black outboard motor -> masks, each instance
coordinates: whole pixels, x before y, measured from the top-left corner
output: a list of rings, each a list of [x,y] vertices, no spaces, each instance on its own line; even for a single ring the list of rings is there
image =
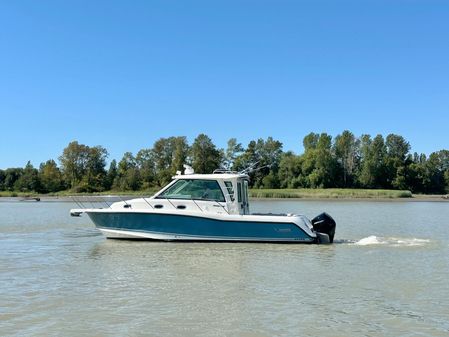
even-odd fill
[[[317,216],[311,220],[311,222],[315,231],[318,232],[323,233],[328,235],[330,243],[332,243],[334,238],[336,226],[336,223],[332,217],[326,213],[322,213]]]

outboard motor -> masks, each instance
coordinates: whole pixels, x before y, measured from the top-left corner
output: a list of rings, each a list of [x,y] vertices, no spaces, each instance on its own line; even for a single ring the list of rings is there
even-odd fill
[[[332,217],[326,213],[322,213],[317,216],[311,220],[311,222],[313,226],[313,228],[316,232],[321,233],[327,234],[329,238],[329,242],[332,243],[334,238],[336,226],[336,223]],[[321,242],[322,238],[323,237],[319,236],[318,237]]]

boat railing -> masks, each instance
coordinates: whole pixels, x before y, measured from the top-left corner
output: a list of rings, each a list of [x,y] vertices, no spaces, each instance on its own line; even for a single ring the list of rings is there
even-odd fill
[[[81,209],[96,208],[111,208],[111,205],[104,196],[71,196],[71,198],[76,205]],[[102,207],[97,207],[100,206]]]
[[[238,172],[233,170],[223,169],[215,169],[213,172],[213,174],[238,174]]]
[[[112,209],[111,205],[113,202],[120,201],[124,203],[124,208],[132,208],[132,204],[130,203],[120,195],[113,196],[71,196],[71,198],[78,208],[83,210],[90,209],[106,209],[104,208]],[[226,207],[216,200],[214,199],[208,199],[205,201],[213,202],[216,206],[220,207],[228,214],[230,214]],[[163,196],[162,199],[167,201],[174,209],[178,209],[178,208],[169,197]],[[196,199],[190,198],[191,202],[202,212],[206,212],[198,203]],[[147,200],[147,198],[142,196],[143,201],[153,210],[156,208]],[[112,198],[116,200],[108,200]]]

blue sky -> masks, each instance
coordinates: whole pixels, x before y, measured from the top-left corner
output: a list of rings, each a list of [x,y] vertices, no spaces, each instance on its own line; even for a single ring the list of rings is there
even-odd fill
[[[414,151],[427,153],[449,147],[449,2],[428,0],[350,1],[243,1],[0,1],[0,168],[24,166],[29,159],[36,166],[50,158],[56,159],[72,139],[88,145],[101,145],[107,148],[111,158],[120,159],[124,152],[151,147],[159,137],[186,135],[191,143],[199,133],[207,133],[219,147],[224,147],[228,138],[235,137],[246,146],[250,140],[272,136],[284,143],[284,149],[302,153],[302,139],[309,132],[327,132],[334,136],[347,128],[357,135],[399,133],[410,142]]]

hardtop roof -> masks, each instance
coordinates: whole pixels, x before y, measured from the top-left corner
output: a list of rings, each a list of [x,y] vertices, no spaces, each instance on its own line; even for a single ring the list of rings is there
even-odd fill
[[[249,176],[245,174],[235,173],[217,173],[215,174],[195,174],[177,175],[173,176],[173,179],[196,179],[217,180],[224,180],[235,179],[239,178],[242,179],[249,179]]]

